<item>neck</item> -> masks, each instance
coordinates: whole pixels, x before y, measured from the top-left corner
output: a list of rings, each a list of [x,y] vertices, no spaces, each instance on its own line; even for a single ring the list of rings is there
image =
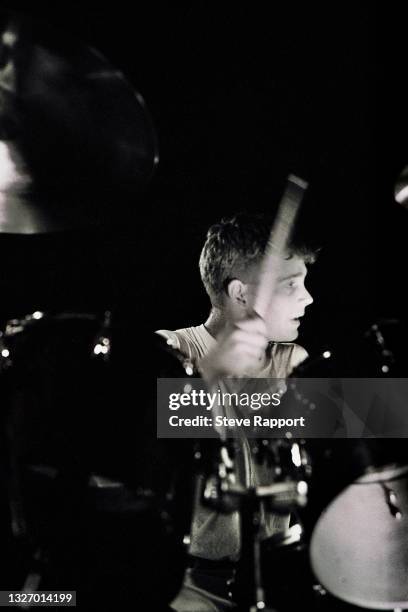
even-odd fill
[[[223,311],[217,307],[213,307],[210,312],[208,317],[204,324],[207,330],[213,338],[217,339],[227,326],[227,319]]]

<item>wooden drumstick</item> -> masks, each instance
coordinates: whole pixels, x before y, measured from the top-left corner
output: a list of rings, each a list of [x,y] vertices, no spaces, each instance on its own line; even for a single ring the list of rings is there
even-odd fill
[[[257,288],[253,306],[255,311],[264,319],[272,301],[282,257],[283,257],[289,242],[300,205],[308,185],[308,183],[295,175],[291,174],[287,180],[287,185],[279,206],[276,218],[273,224],[267,246],[263,258],[257,283]]]

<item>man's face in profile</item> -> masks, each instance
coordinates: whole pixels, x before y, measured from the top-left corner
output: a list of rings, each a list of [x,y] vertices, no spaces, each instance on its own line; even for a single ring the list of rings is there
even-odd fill
[[[270,301],[270,305],[264,317],[267,327],[269,340],[279,342],[292,341],[297,338],[299,326],[306,307],[314,301],[305,286],[305,281],[307,270],[304,260],[297,256],[293,256],[288,259],[280,259],[280,269],[276,272],[276,277],[270,278],[274,287]],[[247,285],[249,300],[254,301],[256,287],[255,278],[259,270],[254,270],[250,280]]]

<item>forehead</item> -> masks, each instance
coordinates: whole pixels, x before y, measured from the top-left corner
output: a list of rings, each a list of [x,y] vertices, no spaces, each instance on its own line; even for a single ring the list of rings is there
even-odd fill
[[[295,255],[288,258],[277,256],[272,259],[270,269],[268,273],[279,281],[286,279],[288,277],[296,276],[297,277],[305,277],[307,273],[307,268],[305,262],[301,257]],[[262,263],[254,265],[249,271],[248,278],[249,281],[255,281],[258,277],[262,269]]]
[[[279,280],[283,279],[289,276],[305,276],[307,272],[306,264],[302,258],[298,256],[294,255],[289,258],[290,259],[279,258],[276,273]]]

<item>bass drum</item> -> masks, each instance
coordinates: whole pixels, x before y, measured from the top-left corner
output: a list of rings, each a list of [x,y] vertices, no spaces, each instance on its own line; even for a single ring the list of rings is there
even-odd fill
[[[34,313],[22,319],[9,322],[1,338],[1,357],[0,374],[2,394],[3,481],[4,491],[2,511],[3,555],[8,572],[2,576],[2,588],[56,590],[76,590],[78,602],[85,609],[127,607],[165,609],[181,585],[185,562],[183,538],[189,531],[192,510],[195,444],[192,440],[158,440],[156,436],[156,376],[187,377],[181,359],[153,334],[133,336],[133,330],[111,322],[109,312],[102,316],[66,313],[50,316]]]

